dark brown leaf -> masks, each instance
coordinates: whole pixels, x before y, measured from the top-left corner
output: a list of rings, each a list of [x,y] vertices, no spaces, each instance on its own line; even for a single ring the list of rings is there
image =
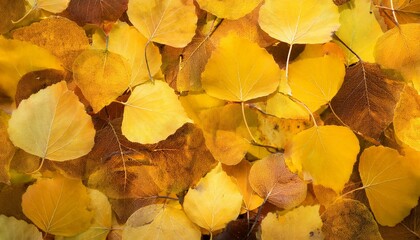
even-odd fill
[[[25,1],[23,0],[1,0],[0,3],[0,20],[1,18],[0,25],[0,34],[2,34],[6,33],[14,27],[14,25],[11,21],[16,21],[22,17],[25,13]]]
[[[395,106],[398,100],[404,84],[394,81],[385,78],[377,64],[359,62],[355,65],[348,68],[346,73],[344,82],[338,93],[332,100],[331,104],[334,111],[342,121],[356,131],[369,138],[378,139],[385,128],[392,122]]]

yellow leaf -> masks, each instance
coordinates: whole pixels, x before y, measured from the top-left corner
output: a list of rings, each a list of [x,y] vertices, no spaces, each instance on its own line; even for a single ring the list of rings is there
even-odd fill
[[[283,215],[276,214],[274,213],[270,213],[265,217],[261,223],[261,240],[289,240],[294,239],[298,240],[323,239],[323,235],[321,231],[322,225],[322,221],[319,215],[319,204],[314,206],[301,206],[288,212]]]
[[[0,215],[0,239],[9,240],[43,240],[42,233],[32,224],[26,223],[25,221],[16,219],[15,217],[8,217],[4,215]]]
[[[191,93],[191,91],[188,95],[184,96],[180,96],[179,100],[183,106],[187,114],[195,123],[200,124],[199,115],[201,111],[215,107],[219,107],[225,105],[226,103],[225,101],[215,98],[212,97],[205,93]]]
[[[357,138],[351,130],[345,127],[329,125],[331,126],[325,126],[313,127],[298,133],[286,147],[285,152],[286,162],[290,168],[304,175],[305,179],[312,179],[314,184],[318,184],[331,188],[337,192],[341,191],[346,183],[349,179],[359,150],[359,143]]]
[[[227,36],[220,40],[220,44],[213,52],[202,74],[202,85],[206,92],[210,95],[217,98],[230,101],[242,102],[268,95],[276,90],[280,82],[280,70],[273,58],[266,50],[260,47],[255,43],[231,33]]]
[[[201,239],[201,233],[198,227],[190,221],[182,209],[181,205],[175,201],[169,201],[169,203],[163,204],[154,204],[141,208],[132,214],[126,223],[123,232],[123,239],[127,239],[146,240],[151,239],[160,240],[197,240]]]
[[[94,189],[88,189],[88,193],[90,198],[91,205],[91,209],[92,209],[94,213],[92,223],[89,228],[85,231],[77,235],[69,237],[55,236],[55,240],[106,240],[107,236],[110,231],[112,227],[112,211],[111,206],[106,195],[99,191]]]
[[[237,185],[243,197],[243,204],[241,214],[251,211],[257,208],[263,204],[264,199],[257,195],[257,194],[252,188],[248,179],[250,171],[252,165],[246,160],[242,160],[238,165],[232,166],[223,165],[223,170],[230,176],[234,178]]]
[[[131,78],[129,86],[133,87],[146,81],[149,80],[149,77],[146,65],[145,54],[145,48],[148,40],[142,35],[141,35],[137,29],[124,22],[117,22],[108,35],[108,42],[106,42],[106,37],[103,32],[102,29],[95,32],[92,37],[93,47],[104,50],[106,48],[110,51],[118,54],[127,59],[131,69]],[[147,55],[149,67],[151,75],[156,74],[160,69],[162,63],[158,47],[152,44],[147,47]]]
[[[372,211],[378,223],[387,226],[394,226],[410,214],[410,210],[416,206],[420,193],[419,177],[414,175],[409,166],[404,163],[406,159],[393,149],[381,146],[378,147],[374,146],[364,150],[360,158],[359,167],[360,176]]]
[[[223,1],[201,0],[197,0],[198,4],[199,4],[201,9],[211,13],[219,18],[224,18],[233,20],[238,19],[244,16],[249,13],[259,5],[262,0],[253,0],[243,1],[239,0]]]
[[[64,161],[74,159],[82,156],[86,154],[93,148],[95,132],[90,116],[85,111],[83,106],[79,101],[77,97],[72,91],[68,90],[66,82],[63,81],[46,88],[31,96],[27,99],[22,101],[17,109],[13,112],[9,122],[9,126],[8,130],[9,136],[14,145],[34,155],[51,160],[58,161]]]
[[[65,10],[67,7],[70,1],[71,0],[27,0],[30,5],[31,5],[32,9],[32,10],[37,9],[41,9],[54,13],[59,13]]]
[[[378,38],[383,34],[381,27],[371,10],[371,0],[353,0],[340,6],[340,27],[336,33],[337,36],[360,57],[363,61],[373,63],[375,62],[374,55],[374,48]],[[350,65],[359,61],[359,59],[344,46],[342,47],[346,54],[347,65]],[[361,24],[354,24],[357,22]],[[336,43],[340,44],[342,43],[338,42]]]
[[[194,5],[193,0],[130,0],[128,4],[128,9],[127,13],[131,22],[143,35],[151,41],[179,48],[183,48],[190,42],[195,34],[197,18]]]
[[[279,118],[292,119],[307,119],[309,118],[309,114],[307,110],[301,105],[295,102],[285,95],[284,94],[276,93],[276,94],[272,96],[267,100],[266,113],[269,114],[273,115]]]
[[[257,192],[259,196],[263,197],[273,204],[280,208],[289,209],[295,207],[305,200],[307,189],[306,183],[288,169],[285,164],[284,159],[282,154],[273,154],[265,158],[257,161],[252,166],[249,175],[250,184],[253,190]]]
[[[323,105],[328,103],[333,98],[340,88],[344,80],[345,74],[345,68],[343,63],[336,57],[325,55],[326,56],[315,58],[310,58],[304,59],[294,62],[289,65],[289,83],[293,96],[301,101],[313,112],[319,109]]]
[[[10,179],[9,170],[11,161],[14,156],[16,152],[16,148],[10,140],[7,132],[8,124],[10,117],[9,115],[0,110],[0,144],[1,148],[0,155],[0,182],[3,183],[10,184]]]
[[[262,29],[272,37],[286,43],[292,44],[309,44],[324,43],[330,41],[332,33],[339,28],[339,14],[337,6],[330,0],[302,0],[298,1],[294,0],[266,0],[260,9],[259,18],[259,23]]]
[[[410,24],[402,24],[389,30],[382,35],[378,40],[375,47],[375,59],[378,64],[385,68],[400,70],[420,61],[420,55],[418,54],[420,51],[420,44],[417,43],[420,38],[420,24],[412,23]]]
[[[405,87],[403,92],[395,108],[394,116],[393,121],[394,129],[396,137],[401,141],[417,151],[420,151],[420,97],[415,90],[409,87]]]
[[[7,40],[0,36],[0,91],[9,97],[14,98],[18,82],[22,76],[29,72],[51,68],[49,69],[63,70],[60,62],[50,53],[46,50],[35,45],[17,40]]]
[[[118,54],[112,52],[101,50],[93,50],[89,49],[84,51],[78,56],[73,65],[73,77],[75,82],[81,90],[84,96],[90,103],[95,113],[99,112],[104,107],[109,104],[124,92],[129,86],[131,75],[131,68],[126,59]]]
[[[182,106],[172,88],[162,81],[157,81],[153,84],[150,83],[141,85],[135,88],[128,100],[124,103],[125,107],[122,125],[122,132],[125,137],[132,142],[138,142],[143,144],[154,143],[164,140],[184,124],[191,121],[187,116]]]
[[[44,178],[38,179],[36,183],[28,187],[22,198],[22,208],[25,215],[38,227],[47,233],[55,235],[68,236],[75,235],[85,230],[90,226],[93,214],[90,210],[90,199],[86,188],[80,180],[73,180],[60,177],[50,179]]]
[[[242,196],[237,186],[231,179],[222,169],[221,164],[218,164],[215,168],[208,173],[204,178],[202,178],[194,188],[190,188],[185,196],[183,205],[185,213],[194,223],[207,230],[211,233],[224,228],[227,224],[229,222],[237,218],[240,212],[242,204]]]

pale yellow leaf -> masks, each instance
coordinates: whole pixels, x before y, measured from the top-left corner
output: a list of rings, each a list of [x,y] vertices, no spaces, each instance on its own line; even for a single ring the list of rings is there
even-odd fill
[[[33,10],[40,9],[41,9],[54,13],[59,13],[65,10],[67,7],[70,1],[71,0],[27,0],[27,1],[31,6]]]
[[[32,224],[26,223],[25,221],[16,219],[15,217],[8,217],[4,215],[0,215],[0,239],[9,240],[43,240],[42,233]]]
[[[72,91],[68,90],[66,82],[63,81],[50,86],[32,95],[27,99],[22,101],[17,109],[13,112],[9,122],[9,126],[8,130],[9,136],[14,145],[34,155],[51,160],[58,161],[64,161],[74,159],[82,156],[86,154],[92,149],[94,142],[95,130],[90,116],[85,112],[84,107],[79,101],[77,96]]]
[[[307,119],[309,118],[309,114],[307,110],[301,105],[295,102],[287,96],[283,94],[277,93],[272,96],[268,98],[265,113],[273,115],[279,118],[292,119]]]

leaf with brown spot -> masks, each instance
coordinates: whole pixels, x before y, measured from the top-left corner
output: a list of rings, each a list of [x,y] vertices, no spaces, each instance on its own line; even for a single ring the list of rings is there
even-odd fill
[[[334,111],[342,121],[356,131],[361,133],[365,136],[375,139],[379,138],[382,132],[392,121],[394,112],[394,108],[398,100],[404,85],[398,82],[386,79],[378,65],[368,63],[360,62],[355,65],[348,68],[346,73],[345,80],[337,95],[332,99],[331,106]]]
[[[81,52],[89,47],[89,41],[85,33],[85,31],[74,22],[65,18],[59,17],[55,17],[53,18],[48,18],[39,22],[34,23],[29,26],[23,27],[13,31],[13,38],[16,39],[29,42],[48,50],[60,60],[63,64],[63,66],[66,70],[71,71],[73,62]]]
[[[127,9],[128,4],[128,0],[72,0],[69,4],[67,10],[70,15],[70,19],[74,20],[76,22],[80,25],[91,24],[95,24],[101,26],[107,22],[114,22],[118,20]]]

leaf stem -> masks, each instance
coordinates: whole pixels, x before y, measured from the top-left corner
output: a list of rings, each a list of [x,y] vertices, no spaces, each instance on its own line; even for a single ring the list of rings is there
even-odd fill
[[[154,80],[152,74],[151,76],[151,72],[148,60],[147,54],[147,50],[150,43],[152,43],[149,38],[148,41],[146,43],[144,53],[145,61],[146,65],[149,78],[149,79],[153,84],[154,82]]]
[[[316,120],[312,112],[306,104],[301,101],[297,99],[291,95],[280,92],[279,93],[284,95],[288,97],[293,101],[297,103],[303,107],[305,108],[305,109],[309,114],[315,127],[318,127]]]
[[[290,45],[287,57],[285,70],[286,74],[285,72],[286,76],[286,83],[288,83],[289,77],[289,64],[292,50],[293,46],[293,44],[290,44]]]
[[[264,200],[263,202],[259,207],[256,215],[254,219],[254,221],[246,236],[245,240],[249,239],[249,238],[251,235],[258,222],[258,218],[260,217],[262,210],[263,206],[264,206],[268,199],[269,194],[268,196],[267,194],[267,196]]]
[[[247,130],[251,138],[254,143],[258,143],[257,142],[250,129],[245,115],[245,104],[246,103],[242,102],[241,103],[242,116]]]
[[[359,55],[355,52],[341,39],[340,39],[334,32],[333,37],[338,41],[344,46],[353,54],[357,57],[360,62],[364,62],[363,61]]]
[[[33,174],[39,172],[42,168],[45,161],[45,157],[44,156],[41,160],[39,167],[35,170],[31,172],[25,174]]]
[[[116,140],[117,141],[120,152],[121,157],[122,159],[124,174],[124,192],[125,192],[127,184],[128,178],[126,165],[125,160],[126,162],[124,155],[121,145],[122,145],[121,142],[120,142],[117,134],[116,131],[112,125],[110,121],[107,121],[107,122],[110,127],[112,131],[115,136]]]
[[[392,11],[393,17],[397,26],[399,26],[399,24],[395,11],[393,0],[390,0],[390,4]]]

